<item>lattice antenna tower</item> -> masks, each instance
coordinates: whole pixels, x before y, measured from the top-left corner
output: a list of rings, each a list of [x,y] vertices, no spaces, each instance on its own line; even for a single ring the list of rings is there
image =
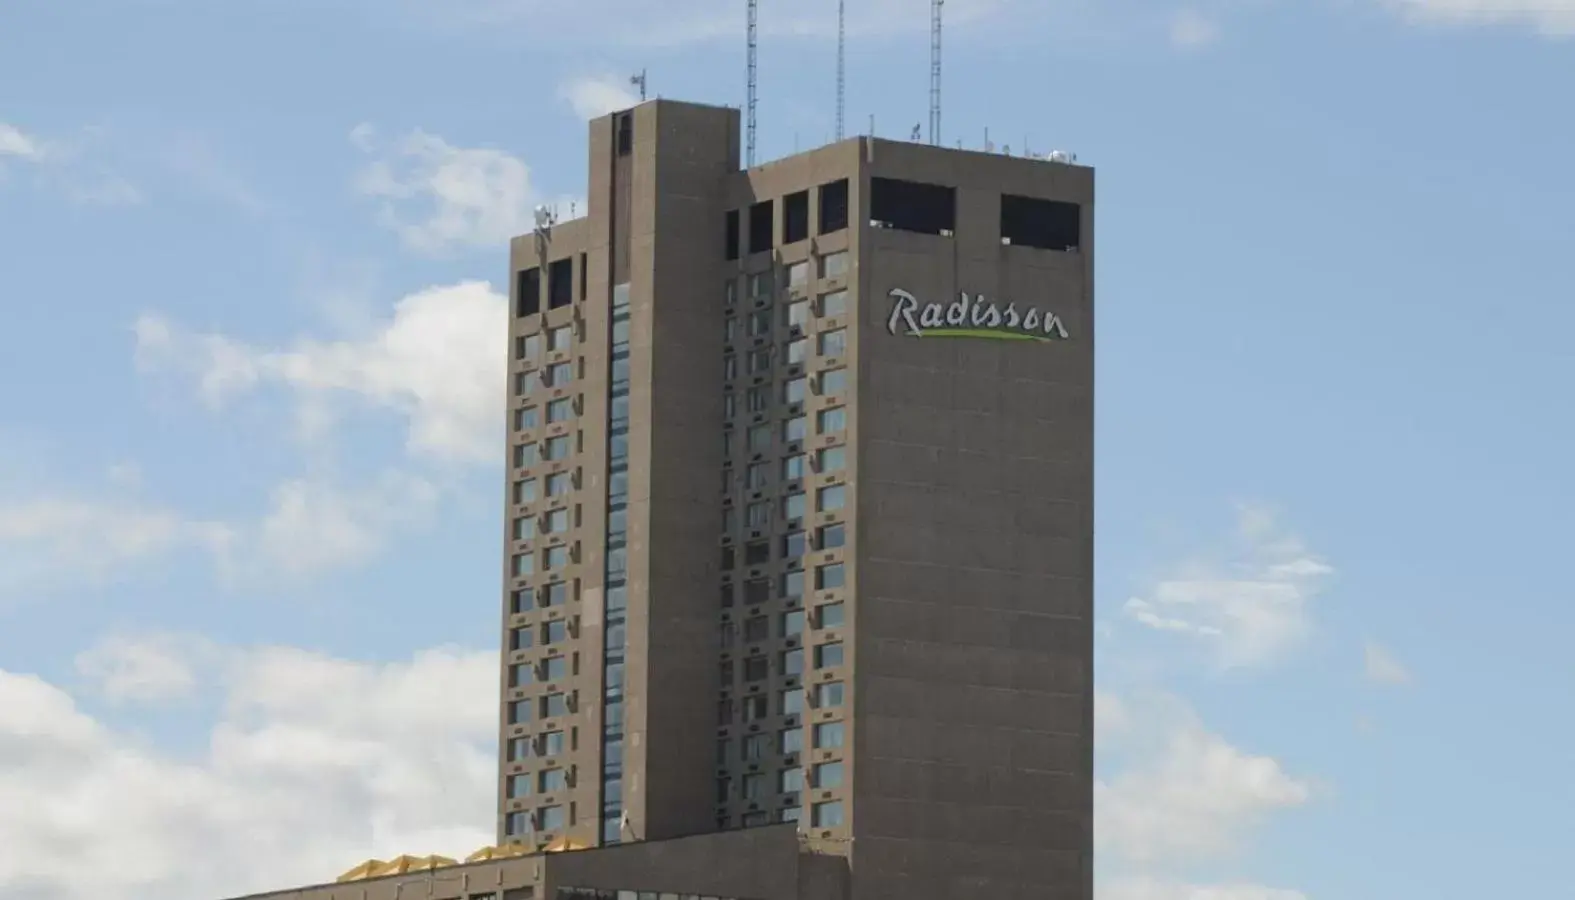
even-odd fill
[[[746,169],[755,166],[757,129],[756,109],[757,99],[757,53],[758,43],[757,24],[758,0],[747,0],[747,88],[746,111]]]
[[[931,53],[929,130],[930,144],[940,146],[942,53],[942,8],[944,0],[931,0]]]
[[[835,127],[835,139],[839,141],[844,137],[845,92],[845,0],[839,0],[838,7],[836,94]]]

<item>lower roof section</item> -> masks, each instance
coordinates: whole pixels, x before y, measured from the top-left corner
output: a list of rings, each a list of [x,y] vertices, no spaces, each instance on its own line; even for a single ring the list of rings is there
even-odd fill
[[[847,900],[849,893],[848,859],[838,853],[810,845],[800,836],[794,823],[605,847],[489,860],[424,871],[316,885],[252,895],[234,900],[559,900],[598,900],[603,897],[633,900],[664,900],[702,898],[713,900]]]

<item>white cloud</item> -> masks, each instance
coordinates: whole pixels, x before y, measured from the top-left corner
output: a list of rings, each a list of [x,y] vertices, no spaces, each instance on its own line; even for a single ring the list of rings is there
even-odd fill
[[[561,99],[568,103],[580,118],[590,120],[636,105],[640,98],[631,88],[628,77],[618,77],[604,74],[597,76],[585,76],[572,79],[560,86],[559,94]]]
[[[1312,628],[1308,605],[1332,569],[1304,547],[1297,538],[1282,534],[1272,516],[1261,510],[1246,508],[1240,511],[1239,528],[1242,547],[1236,558],[1224,565],[1194,563],[1183,567],[1177,574],[1156,584],[1148,597],[1131,597],[1122,608],[1129,618],[1149,628],[1192,637],[1209,645],[1221,667],[1253,666],[1272,662],[1296,646]]]
[[[0,670],[0,848],[0,896],[45,900],[84,900],[110,895],[123,900],[201,900],[329,880],[366,857],[431,852],[460,856],[491,841],[495,791],[497,654],[436,648],[395,664],[356,663],[293,648],[226,650],[217,669],[202,673],[223,686],[223,709],[203,755],[191,760],[164,754],[87,716],[68,693],[36,677]],[[193,658],[185,663],[197,670],[215,661]]]
[[[1096,836],[1102,858],[1128,866],[1144,867],[1220,857],[1235,851],[1268,813],[1305,804],[1312,792],[1307,784],[1287,774],[1275,758],[1247,753],[1205,728],[1190,709],[1173,697],[1120,698],[1124,728],[1118,733],[1102,732],[1103,753],[1111,753],[1123,759],[1117,775],[1096,782]]]
[[[1183,9],[1174,14],[1169,25],[1169,36],[1172,44],[1178,47],[1189,49],[1199,48],[1214,43],[1220,37],[1220,28],[1214,20],[1193,9]]]
[[[1097,900],[1306,900],[1306,895],[1299,891],[1273,888],[1251,884],[1198,885],[1145,877],[1124,877],[1098,883],[1096,890]]]
[[[3,165],[7,160],[27,164],[37,177],[38,183],[61,192],[70,202],[86,205],[123,206],[141,203],[145,196],[138,187],[94,160],[86,150],[91,138],[98,136],[98,130],[88,129],[83,133],[87,136],[74,140],[45,139],[8,123],[0,122],[0,178],[5,174]]]
[[[42,141],[15,126],[0,121],[0,158],[7,157],[37,162],[43,160],[46,155],[45,147]]]
[[[507,298],[483,282],[467,282],[421,290],[398,301],[391,317],[357,338],[334,341],[300,339],[287,349],[258,349],[223,335],[191,333],[158,316],[145,315],[135,324],[138,363],[145,369],[175,369],[195,378],[202,398],[219,407],[233,395],[272,383],[297,391],[305,415],[321,428],[325,408],[316,404],[338,396],[401,413],[408,421],[408,448],[416,454],[437,459],[489,462],[497,460],[502,444],[502,409],[506,376]]]
[[[147,633],[109,636],[77,656],[75,660],[77,671],[92,683],[97,693],[113,703],[157,704],[187,698],[197,689],[196,664],[212,654],[213,648],[207,641],[190,635]]]
[[[1528,27],[1550,37],[1575,37],[1575,0],[1385,0],[1389,5],[1396,8],[1413,21],[1457,25],[1514,25]]]
[[[511,237],[528,232],[533,226],[533,208],[539,201],[525,161],[494,148],[462,148],[451,145],[440,137],[417,130],[385,145],[370,125],[362,124],[351,131],[351,144],[374,159],[359,173],[354,186],[361,195],[380,201],[381,223],[395,231],[408,248],[435,255],[464,247],[504,248]]]
[[[438,500],[438,489],[427,480],[406,473],[388,472],[378,482],[359,492],[348,492],[328,482],[301,479],[286,482],[275,489],[270,510],[259,525],[259,540],[264,560],[294,576],[366,562],[379,552],[392,532],[428,521]]]
[[[222,522],[191,520],[175,513],[134,502],[108,499],[39,496],[0,502],[0,571],[6,572],[0,587],[12,587],[65,573],[92,579],[107,577],[129,564],[181,549],[196,549],[222,554],[233,544],[235,530]]]
[[[1385,648],[1369,640],[1364,647],[1364,664],[1366,677],[1375,683],[1390,685],[1405,685],[1411,682],[1412,676],[1407,668]]]

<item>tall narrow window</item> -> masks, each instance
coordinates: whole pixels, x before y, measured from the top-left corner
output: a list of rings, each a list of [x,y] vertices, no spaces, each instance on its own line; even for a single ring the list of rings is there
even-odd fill
[[[828,234],[847,228],[849,209],[849,183],[846,178],[819,186],[819,234]]]
[[[753,204],[749,210],[748,233],[748,252],[752,254],[770,250],[774,245],[774,201],[767,200]]]
[[[533,267],[521,271],[517,274],[515,306],[515,316],[520,317],[531,315],[540,311],[541,297],[541,272],[539,268]]]
[[[727,211],[725,218],[725,236],[724,245],[725,259],[729,261],[738,259],[740,255],[740,215],[737,209]]]

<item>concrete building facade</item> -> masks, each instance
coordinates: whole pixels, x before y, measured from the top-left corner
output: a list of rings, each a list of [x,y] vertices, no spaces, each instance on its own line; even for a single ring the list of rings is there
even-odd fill
[[[630,862],[681,844],[698,880],[724,862],[695,863],[707,853],[739,854],[777,834],[782,860],[810,860],[805,898],[1092,898],[1093,170],[1073,164],[859,137],[741,171],[738,110],[659,100],[591,122],[587,213],[512,241],[508,428],[497,840],[502,844],[584,851],[482,864],[521,870],[608,861],[618,878],[520,882],[512,889],[726,896],[702,885],[642,882]],[[801,895],[786,883],[732,886],[753,900]]]

